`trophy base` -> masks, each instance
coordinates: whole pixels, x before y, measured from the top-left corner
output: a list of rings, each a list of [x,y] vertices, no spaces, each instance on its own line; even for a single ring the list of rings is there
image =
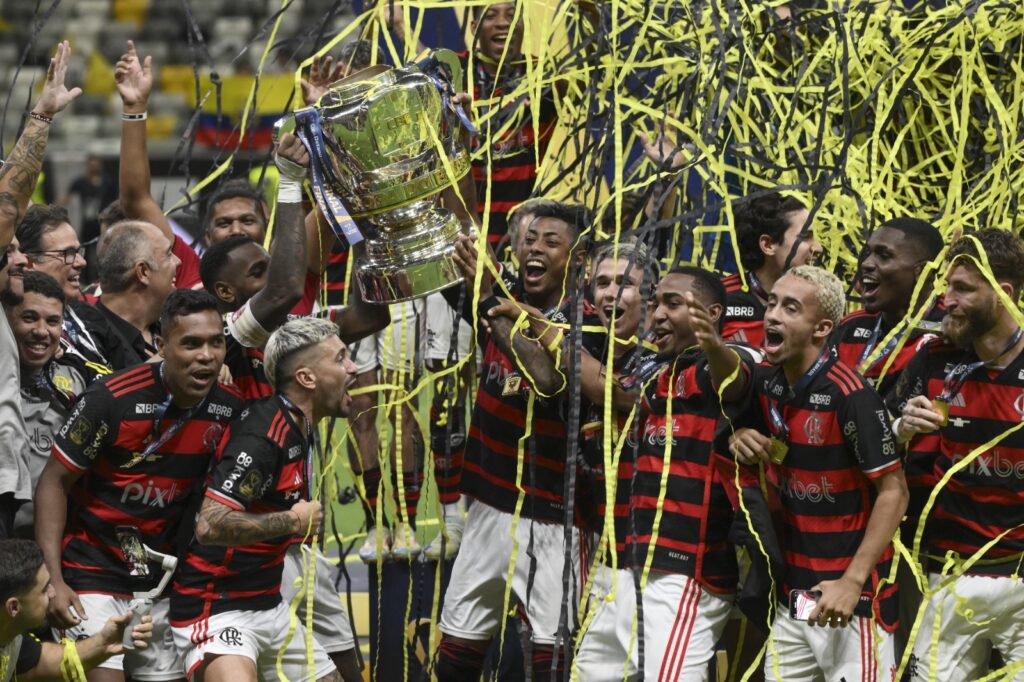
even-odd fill
[[[455,217],[431,208],[403,223],[400,229],[386,229],[378,239],[366,239],[366,256],[356,263],[355,273],[365,301],[382,305],[418,299],[462,282],[463,276],[454,259],[454,243],[462,228]]]
[[[356,274],[365,301],[376,304],[389,304],[412,300],[443,290],[462,281],[462,275],[453,258],[454,246],[445,253],[436,255],[430,260],[390,267],[361,264],[356,268]]]

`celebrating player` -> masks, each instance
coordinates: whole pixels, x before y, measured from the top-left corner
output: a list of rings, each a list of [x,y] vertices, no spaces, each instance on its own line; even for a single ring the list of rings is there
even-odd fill
[[[764,350],[769,363],[755,368],[751,384],[756,400],[752,411],[763,421],[762,430],[742,429],[731,441],[731,450],[740,462],[771,461],[780,488],[785,575],[778,595],[780,606],[773,623],[765,670],[768,680],[829,679],[863,679],[888,672],[894,665],[892,630],[896,624],[895,586],[886,582],[894,552],[891,542],[907,504],[908,492],[881,397],[852,370],[834,357],[826,343],[836,321],[842,318],[845,299],[839,278],[815,266],[798,266],[776,281],[766,305]]]
[[[156,588],[159,575],[146,579],[130,577],[115,533],[116,525],[138,525],[145,544],[157,551],[176,556],[179,524],[192,524],[186,512],[206,472],[224,428],[242,407],[238,394],[216,382],[224,357],[224,334],[214,298],[204,291],[177,290],[168,297],[161,316],[162,337],[157,340],[162,362],[138,365],[96,381],[84,392],[55,440],[53,455],[44,468],[36,493],[36,537],[46,558],[55,593],[48,610],[53,621],[74,637],[96,635],[107,617],[125,613],[133,592]],[[106,660],[91,680],[124,680],[123,670],[137,681],[182,680],[183,664],[167,633],[167,599],[158,599],[153,609],[154,645]]]
[[[311,499],[313,430],[326,418],[348,416],[351,399],[347,392],[355,371],[334,322],[304,317],[287,323],[272,334],[265,351],[266,373],[277,392],[253,404],[230,427],[220,447],[217,462],[198,516],[195,535],[173,587],[171,615],[175,641],[184,655],[189,678],[217,682],[276,678],[279,655],[286,679],[344,680],[351,682],[361,679],[351,635],[341,674],[317,640],[312,641],[313,661],[307,665],[307,647],[301,627],[289,638],[289,606],[281,600],[282,562],[294,536],[317,534],[323,515],[320,503]]]
[[[903,372],[890,404],[903,410],[893,429],[900,440],[930,439],[934,464],[932,486],[939,488],[926,501],[935,500],[927,517],[922,518],[925,554],[934,558],[927,565],[930,594],[920,626],[910,670],[916,680],[976,680],[986,675],[991,649],[996,647],[1010,666],[1024,658],[1018,613],[1024,597],[1017,575],[1024,544],[1024,484],[1019,473],[1024,469],[1024,439],[1017,430],[1023,418],[1024,335],[1008,306],[1015,306],[1024,285],[1024,244],[1010,231],[987,229],[953,242],[946,256],[950,264],[946,293],[945,341],[933,340],[917,353]],[[938,557],[949,557],[956,568],[951,579]]]

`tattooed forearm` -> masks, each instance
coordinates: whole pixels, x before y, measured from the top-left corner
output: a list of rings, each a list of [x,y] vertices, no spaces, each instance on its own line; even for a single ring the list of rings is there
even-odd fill
[[[196,538],[203,545],[242,546],[297,533],[298,516],[290,511],[262,514],[253,514],[234,510],[207,497],[204,501],[196,522]]]
[[[41,169],[48,137],[49,125],[30,118],[27,123],[23,132],[0,170],[0,246],[5,246],[9,243],[33,193]]]
[[[558,370],[551,355],[535,341],[524,337],[521,333],[511,334],[515,323],[506,317],[495,317],[488,320],[491,327],[491,337],[500,350],[517,365],[519,369],[532,379],[536,389],[545,395],[552,395],[563,390],[567,384]]]

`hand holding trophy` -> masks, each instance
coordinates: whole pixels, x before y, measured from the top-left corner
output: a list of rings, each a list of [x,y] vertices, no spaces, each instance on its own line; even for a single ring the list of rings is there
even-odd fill
[[[356,262],[356,276],[366,301],[385,304],[418,298],[460,282],[462,277],[453,259],[455,241],[463,229],[457,217],[438,206],[437,196],[470,171],[470,158],[459,125],[472,126],[454,101],[453,83],[461,83],[461,67],[455,53],[440,49],[420,61],[398,68],[375,65],[332,84],[314,105],[293,112],[277,123],[276,136],[293,131],[309,150],[312,189],[321,213],[328,218],[338,238],[351,245],[365,240],[365,255]]]

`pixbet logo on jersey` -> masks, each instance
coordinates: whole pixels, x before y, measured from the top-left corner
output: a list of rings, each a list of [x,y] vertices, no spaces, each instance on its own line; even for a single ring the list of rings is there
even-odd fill
[[[132,483],[125,486],[121,499],[121,503],[134,502],[140,502],[145,505],[163,508],[174,499],[178,490],[176,483],[172,483],[171,488],[165,489],[153,485],[153,481],[149,479],[144,487],[141,483]]]
[[[974,475],[981,476],[995,476],[1005,478],[1011,478],[1024,479],[1024,462],[1019,459],[1002,453],[998,450],[985,453],[981,453],[971,459],[967,466],[969,472]],[[968,455],[956,454],[951,458],[954,465],[960,461],[966,459]]]

